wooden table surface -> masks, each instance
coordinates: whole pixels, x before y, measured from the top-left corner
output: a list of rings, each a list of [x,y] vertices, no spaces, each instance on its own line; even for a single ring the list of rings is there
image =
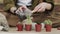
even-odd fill
[[[44,28],[41,32],[36,32],[35,30],[29,31],[24,31],[26,30],[21,31],[17,31],[17,28],[15,27],[11,28],[10,27],[8,32],[6,32],[0,31],[0,34],[60,34],[60,30],[57,30],[57,28],[52,28],[52,31],[50,32],[46,32]]]

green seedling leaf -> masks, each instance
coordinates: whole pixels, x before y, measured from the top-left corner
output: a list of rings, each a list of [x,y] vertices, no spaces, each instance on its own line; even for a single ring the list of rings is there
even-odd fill
[[[49,20],[45,20],[44,23],[47,24],[52,25],[52,21],[48,19]]]
[[[32,21],[30,16],[29,15],[25,16],[27,17],[27,22],[28,24],[32,24]]]

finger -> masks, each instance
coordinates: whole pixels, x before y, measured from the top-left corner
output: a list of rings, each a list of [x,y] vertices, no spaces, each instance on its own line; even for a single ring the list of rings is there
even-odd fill
[[[34,10],[34,11],[38,11],[38,9],[42,6],[39,5],[35,7]]]
[[[22,8],[21,6],[18,10],[22,12],[23,12]]]
[[[39,12],[43,10],[43,7],[39,8],[38,12]]]
[[[20,10],[16,10],[16,12],[14,13],[18,14],[19,12],[18,11]]]
[[[37,12],[42,12],[46,11],[42,9]]]
[[[44,12],[45,10],[45,8],[43,7],[39,9],[38,12]]]

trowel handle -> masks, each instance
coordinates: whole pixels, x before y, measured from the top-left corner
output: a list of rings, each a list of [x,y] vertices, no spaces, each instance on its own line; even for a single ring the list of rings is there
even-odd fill
[[[32,11],[33,14],[35,11]]]

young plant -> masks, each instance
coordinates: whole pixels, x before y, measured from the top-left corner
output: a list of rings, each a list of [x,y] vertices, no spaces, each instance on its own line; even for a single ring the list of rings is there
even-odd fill
[[[25,26],[26,31],[31,31],[32,29],[32,23],[31,16],[29,15],[26,16],[27,18]]]
[[[49,20],[45,20],[44,23],[50,25],[52,25],[52,21],[48,19]]]
[[[27,15],[26,18],[27,16],[27,21],[26,19],[27,24],[32,24],[31,16]]]
[[[32,24],[31,15],[32,15],[32,11],[31,10],[27,8],[28,9],[25,9],[24,13],[27,19],[26,20],[27,25],[28,24]]]
[[[48,19],[49,20],[45,20],[45,21],[44,24],[45,22],[46,32],[51,32],[52,25],[52,21]]]

